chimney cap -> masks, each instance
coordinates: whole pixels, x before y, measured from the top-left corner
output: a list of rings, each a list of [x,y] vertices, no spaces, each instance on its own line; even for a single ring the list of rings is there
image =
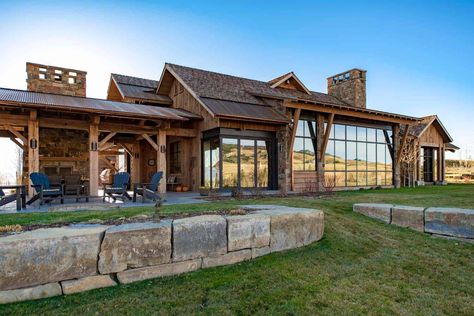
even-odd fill
[[[30,62],[26,62],[26,66],[30,65],[35,67],[46,68],[53,68],[65,71],[76,72],[76,73],[87,74],[87,72],[86,71],[70,68],[58,66],[42,64]]]
[[[331,79],[338,76],[343,75],[347,73],[354,72],[359,72],[366,73],[367,71],[368,70],[364,70],[359,68],[354,68],[347,70],[340,73],[335,74],[328,77],[327,78],[327,79]]]

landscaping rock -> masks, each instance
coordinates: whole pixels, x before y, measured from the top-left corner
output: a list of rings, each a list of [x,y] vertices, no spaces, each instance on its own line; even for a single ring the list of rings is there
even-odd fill
[[[23,301],[28,300],[33,300],[55,296],[62,295],[61,286],[57,283],[51,283],[32,287],[13,290],[0,291],[0,304],[4,304]]]
[[[94,225],[82,225],[73,228],[69,227],[40,229],[0,238],[0,290],[16,289],[88,276],[97,274],[97,261],[101,242],[106,226]]]
[[[105,274],[123,271],[129,268],[136,268],[167,263],[171,262],[171,221],[168,220],[157,223],[149,222],[126,224],[116,226],[107,230],[101,246],[99,262],[98,266],[100,274]]]
[[[110,275],[97,275],[95,276],[91,276],[75,280],[71,280],[63,281],[61,283],[62,290],[64,294],[71,294],[90,290],[95,289],[114,286],[118,284],[112,279]]]
[[[424,207],[402,206],[397,205],[392,208],[392,215],[391,224],[396,225],[402,227],[407,227],[424,233]]]
[[[227,222],[224,217],[217,215],[206,215],[179,219],[174,220],[173,225],[173,261],[182,261],[205,257],[215,256],[227,253]]]
[[[225,265],[234,264],[243,261],[252,259],[252,251],[249,249],[241,250],[214,257],[202,258],[202,267],[205,268]]]
[[[254,248],[252,248],[252,258],[254,258],[269,254],[270,252],[271,254],[271,250],[270,246],[266,246],[268,247]]]
[[[271,219],[271,235],[270,246],[272,252],[285,250],[302,246],[307,245],[322,238],[324,230],[324,212],[317,210],[283,207],[276,210],[265,210],[257,211],[256,214],[260,214],[269,215]]]
[[[117,277],[120,283],[125,284],[154,278],[161,277],[176,275],[181,274],[187,272],[198,270],[201,266],[201,259],[196,259],[194,260],[184,261],[160,265],[152,266],[129,270],[117,273]]]
[[[388,224],[392,223],[391,222],[391,209],[394,205],[386,204],[372,204],[363,203],[359,204],[354,204],[353,207],[353,211],[382,221]]]
[[[425,212],[425,232],[442,235],[448,235],[463,238],[474,238],[474,210],[454,208],[428,208]]]
[[[227,217],[228,243],[228,251],[232,251],[249,248],[261,247],[268,246],[270,242],[270,217],[265,215],[249,214],[251,215],[235,216],[231,216]]]

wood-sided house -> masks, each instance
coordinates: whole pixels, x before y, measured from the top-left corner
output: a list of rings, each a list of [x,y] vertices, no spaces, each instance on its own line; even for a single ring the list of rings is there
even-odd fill
[[[413,129],[424,123],[424,119],[366,108],[365,70],[354,69],[328,78],[328,94],[311,91],[291,72],[269,81],[254,80],[166,63],[158,81],[115,74],[111,75],[106,100],[85,97],[86,73],[78,70],[27,63],[28,91],[0,88],[0,136],[8,137],[24,150],[25,162],[24,182],[32,171],[40,171],[50,174],[80,173],[89,179],[91,194],[97,194],[100,170],[105,167],[117,168],[112,159],[121,153],[124,157],[123,169],[131,174],[132,182],[147,181],[156,170],[165,171],[165,179],[172,177],[195,191],[201,186],[222,190],[234,188],[256,188],[292,191],[317,191],[329,186],[345,189],[376,186],[387,187],[400,186],[402,150]],[[440,153],[445,151],[453,139],[444,137],[436,145]],[[166,192],[166,181],[162,181],[159,191]],[[437,161],[442,165],[445,157],[443,153]],[[444,173],[444,168],[437,167],[438,173]]]

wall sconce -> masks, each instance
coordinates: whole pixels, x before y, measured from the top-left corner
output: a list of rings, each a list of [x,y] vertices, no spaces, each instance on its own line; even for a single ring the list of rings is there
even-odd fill
[[[137,159],[141,158],[140,157],[139,153],[134,153],[134,157]]]
[[[278,149],[281,154],[283,151],[283,144],[282,143],[278,143]]]
[[[38,143],[37,139],[33,138],[31,139],[30,140],[30,144],[29,144],[31,149],[36,149],[38,145]]]
[[[162,153],[166,153],[166,145],[160,145],[160,152]]]
[[[91,151],[98,151],[98,143],[94,141],[95,142],[91,142]]]

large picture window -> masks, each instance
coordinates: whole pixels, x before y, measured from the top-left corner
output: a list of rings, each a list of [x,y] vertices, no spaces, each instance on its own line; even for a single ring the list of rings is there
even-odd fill
[[[372,128],[340,124],[334,124],[330,134],[325,155],[325,177],[334,181],[335,185],[339,187],[388,185],[392,185],[392,158],[390,150],[390,144],[392,137],[392,132],[390,128],[385,129],[381,128]]]
[[[272,146],[272,139],[255,139],[240,137],[222,136],[209,139],[203,141],[203,174],[202,181],[204,186],[216,189],[220,188],[222,189],[239,187],[244,188],[268,188],[270,184],[270,166],[271,162],[269,158]]]
[[[316,126],[314,121],[300,120],[299,119],[297,127],[293,150],[293,170],[298,171],[315,171],[316,169],[315,151],[316,139]]]

